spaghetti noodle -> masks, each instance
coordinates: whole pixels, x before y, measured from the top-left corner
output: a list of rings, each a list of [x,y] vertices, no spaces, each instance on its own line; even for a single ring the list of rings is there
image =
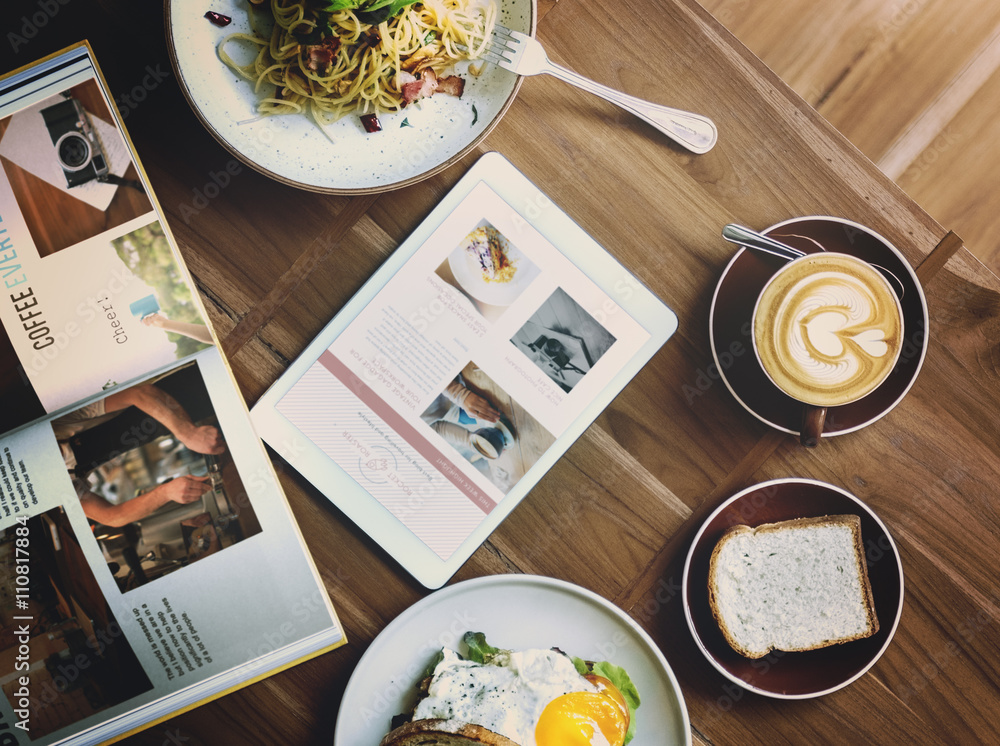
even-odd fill
[[[344,1],[321,7],[317,0],[269,0],[274,23],[270,36],[253,33],[233,33],[221,41],[217,52],[224,63],[255,85],[257,93],[273,85],[274,94],[266,95],[257,103],[260,115],[307,113],[320,125],[332,123],[350,111],[363,114],[397,111],[412,101],[439,91],[461,96],[465,81],[456,75],[443,75],[460,60],[475,60],[486,50],[497,13],[494,0],[425,0],[405,6],[393,17],[375,22],[371,14],[357,8],[328,10]],[[239,41],[258,47],[255,59],[249,65],[238,65],[227,52],[225,47]],[[469,73],[477,75],[480,71],[470,65]]]

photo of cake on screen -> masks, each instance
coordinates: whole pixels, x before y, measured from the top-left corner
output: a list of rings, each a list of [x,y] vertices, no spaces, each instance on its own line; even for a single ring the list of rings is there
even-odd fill
[[[28,704],[31,740],[39,739],[154,688],[113,613],[81,547],[81,542],[61,506],[27,519],[26,524],[0,529],[0,572],[13,579],[15,573],[17,539],[30,547],[30,583],[26,608],[16,605],[14,593],[0,596],[0,614],[5,620],[5,634],[0,637],[0,658],[10,664],[4,664],[3,693],[12,707],[21,706],[25,694],[18,695],[21,676],[5,676],[15,670],[15,658],[25,646],[28,651]],[[13,633],[21,621],[6,624],[7,620],[31,618],[26,646]]]
[[[80,502],[120,592],[125,593],[202,560],[262,531],[261,526],[232,458],[197,364],[191,363],[160,378],[115,391],[107,397],[52,420],[52,427]]]
[[[510,490],[556,440],[539,422],[506,391],[474,363],[470,362],[463,369],[428,406],[420,417],[438,436],[505,494]]]
[[[539,269],[522,251],[487,220],[483,219],[474,226],[436,271],[437,275],[454,288],[488,321],[496,321],[507,307],[514,303],[539,274]]]
[[[566,292],[558,287],[552,294],[518,331],[510,341],[530,360],[552,380],[568,393],[573,389],[613,345],[617,339]]]

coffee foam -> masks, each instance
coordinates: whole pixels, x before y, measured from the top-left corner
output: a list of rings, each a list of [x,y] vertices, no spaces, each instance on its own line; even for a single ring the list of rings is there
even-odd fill
[[[873,391],[891,371],[898,357],[902,339],[902,320],[898,300],[886,281],[876,270],[856,258],[841,254],[823,253],[796,260],[781,270],[765,288],[758,301],[754,319],[754,334],[758,358],[767,373],[777,386],[796,399],[819,406],[832,406],[851,402]]]
[[[499,454],[496,448],[486,437],[478,433],[474,433],[472,436],[472,442],[475,448],[484,456],[490,459],[494,459],[498,458]]]

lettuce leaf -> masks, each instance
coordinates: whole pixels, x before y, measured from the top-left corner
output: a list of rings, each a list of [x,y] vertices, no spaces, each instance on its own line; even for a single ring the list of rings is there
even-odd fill
[[[330,13],[342,10],[355,10],[364,22],[375,23],[393,17],[406,7],[420,0],[310,0],[310,4],[316,9],[325,12]]]
[[[463,641],[468,648],[468,658],[474,662],[482,664],[490,664],[495,657],[499,654],[509,652],[492,646],[487,643],[484,634],[480,632],[475,632],[467,631],[463,637]]]
[[[608,679],[619,691],[625,700],[629,710],[630,718],[629,727],[624,740],[624,744],[628,744],[635,735],[636,721],[635,713],[640,704],[640,697],[637,689],[624,668],[605,661],[598,662],[588,661],[573,656],[574,666],[581,675],[594,674]]]

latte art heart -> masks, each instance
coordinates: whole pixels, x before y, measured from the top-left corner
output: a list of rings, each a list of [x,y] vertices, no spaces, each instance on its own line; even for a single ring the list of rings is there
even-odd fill
[[[889,346],[884,337],[884,332],[878,329],[871,329],[860,333],[852,337],[853,342],[859,345],[865,353],[872,357],[882,357],[889,354]]]
[[[779,387],[793,397],[818,406],[830,406],[853,401],[869,393],[881,383],[894,366],[901,345],[902,325],[899,303],[891,289],[878,272],[859,260],[845,255],[826,253],[804,257],[792,262],[776,275],[761,294],[754,317],[754,333],[758,356],[766,372]]]

